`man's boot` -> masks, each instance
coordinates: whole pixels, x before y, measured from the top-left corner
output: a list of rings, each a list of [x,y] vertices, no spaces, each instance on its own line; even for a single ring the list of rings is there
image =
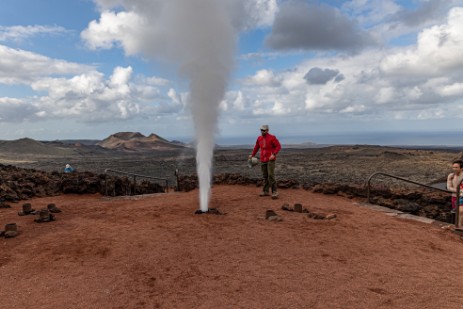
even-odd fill
[[[278,191],[273,191],[272,195],[272,199],[278,199],[279,193],[278,195]]]

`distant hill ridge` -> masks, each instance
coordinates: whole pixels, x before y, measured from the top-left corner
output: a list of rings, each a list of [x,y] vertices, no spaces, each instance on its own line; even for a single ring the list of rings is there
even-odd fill
[[[138,132],[119,132],[111,135],[97,144],[98,145],[104,148],[109,149],[128,151],[134,151],[132,152],[141,151],[184,148],[185,145],[175,142],[171,142],[153,133],[148,136],[146,136]]]
[[[43,143],[30,138],[22,138],[17,140],[9,141],[0,141],[0,152],[20,154],[50,155],[53,156],[63,156],[72,154],[74,153],[73,149],[51,146]]]
[[[126,152],[138,152],[179,149],[187,147],[184,143],[174,141],[171,142],[153,133],[148,136],[145,136],[138,132],[118,132],[100,141],[94,140],[82,140],[84,143],[80,140],[52,141],[39,141],[29,138],[22,138],[10,141],[6,140],[0,140],[0,153],[8,154],[50,156],[67,156],[78,155],[84,153],[105,153],[112,150]]]

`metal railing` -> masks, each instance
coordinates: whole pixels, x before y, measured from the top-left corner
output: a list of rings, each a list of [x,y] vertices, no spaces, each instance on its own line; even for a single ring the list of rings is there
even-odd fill
[[[109,169],[105,169],[104,174],[108,174],[110,172],[116,174],[124,175],[126,176],[133,177],[133,183],[134,185],[133,190],[134,192],[136,187],[137,181],[137,177],[140,178],[157,180],[164,181],[165,183],[165,192],[168,192],[169,183],[168,179],[159,177],[150,176],[137,174],[125,172],[117,170]],[[107,186],[108,182],[106,180],[105,183],[105,194],[108,195],[108,190]],[[131,195],[131,193],[128,194]]]
[[[393,178],[420,186],[439,191],[448,193],[452,193],[452,192],[448,190],[435,187],[417,182],[397,176],[381,172],[376,172],[369,177],[367,184],[367,199],[370,204],[371,202],[370,196],[371,188],[370,190],[371,185],[371,181],[375,176],[380,175],[389,177]],[[459,230],[461,226],[459,218],[459,213],[460,205],[459,201],[460,191],[460,186],[463,181],[462,179],[459,184],[457,188],[456,196],[457,196],[456,206],[455,213],[455,227]]]

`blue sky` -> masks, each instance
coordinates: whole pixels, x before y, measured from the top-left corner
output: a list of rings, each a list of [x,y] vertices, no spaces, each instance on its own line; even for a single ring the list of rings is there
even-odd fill
[[[145,134],[155,133],[167,139],[189,139],[202,130],[214,131],[218,142],[236,137],[253,140],[261,124],[269,124],[271,132],[279,136],[301,136],[301,142],[315,135],[356,135],[364,133],[389,132],[400,134],[410,132],[463,132],[463,56],[463,0],[415,0],[403,1],[381,0],[326,1],[232,0],[198,0],[193,9],[188,0],[65,0],[3,0],[0,12],[0,139],[9,140],[26,137],[42,140],[67,139],[101,139],[119,131],[136,131]]]

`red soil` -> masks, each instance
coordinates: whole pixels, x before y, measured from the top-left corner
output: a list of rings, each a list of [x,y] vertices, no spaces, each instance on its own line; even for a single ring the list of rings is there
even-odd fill
[[[463,243],[459,236],[436,225],[396,218],[358,205],[355,201],[339,197],[316,194],[302,190],[281,190],[279,200],[258,196],[259,189],[251,186],[219,186],[214,186],[210,207],[217,208],[227,215],[193,214],[198,208],[198,191],[125,198],[104,198],[98,195],[88,196],[67,195],[30,200],[34,209],[40,209],[53,202],[62,210],[53,222],[34,223],[34,216],[18,216],[22,202],[9,209],[0,209],[0,229],[7,223],[17,222],[21,234],[14,238],[0,238],[0,308],[7,308],[434,308],[463,308],[463,296],[461,292],[463,261]],[[280,210],[283,203],[300,203],[311,212],[335,213],[337,218],[329,220],[314,220],[304,214]],[[265,219],[266,209],[272,209],[284,220],[270,221]]]

